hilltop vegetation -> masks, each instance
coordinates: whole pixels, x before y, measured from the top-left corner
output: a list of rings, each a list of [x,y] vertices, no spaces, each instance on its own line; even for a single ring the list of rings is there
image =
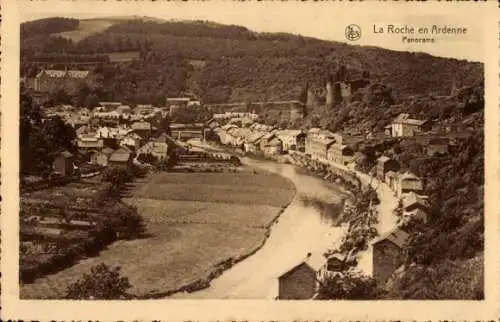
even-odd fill
[[[437,95],[449,95],[453,76],[459,81],[458,86],[473,85],[482,78],[483,64],[433,57],[428,54],[400,52],[371,47],[350,46],[346,44],[281,33],[257,33],[240,26],[227,26],[202,21],[192,22],[159,22],[136,20],[118,21],[104,31],[92,34],[78,42],[55,36],[41,38],[32,33],[24,33],[22,39],[22,52],[24,57],[45,53],[62,53],[86,54],[136,50],[141,52],[141,60],[121,67],[124,76],[117,82],[114,78],[114,72],[105,76],[105,85],[120,83],[105,96],[116,98],[125,92],[131,101],[146,100],[153,103],[160,92],[175,96],[193,88],[191,78],[195,76],[197,94],[206,102],[219,102],[253,100],[283,100],[298,99],[307,82],[321,97],[325,77],[341,64],[346,65],[349,76],[354,79],[369,70],[372,79],[392,89],[392,94],[396,100],[409,95],[433,92]],[[37,23],[44,25],[44,36],[52,28],[54,33],[60,33],[62,28],[48,24],[45,19],[27,23],[30,29],[35,29]],[[204,61],[204,67],[197,68],[189,63],[193,60]]]
[[[25,39],[38,36],[48,36],[52,34],[61,32],[74,30],[78,28],[80,21],[76,19],[57,17],[52,18],[48,18],[32,21],[26,22],[21,25],[21,38]]]

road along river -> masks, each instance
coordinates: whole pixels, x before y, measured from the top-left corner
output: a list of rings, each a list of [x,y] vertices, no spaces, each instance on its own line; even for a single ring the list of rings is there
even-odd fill
[[[277,173],[293,181],[297,190],[295,198],[289,206],[285,209],[271,229],[269,237],[262,248],[253,255],[233,266],[216,279],[212,280],[209,288],[193,293],[177,293],[168,298],[206,298],[219,299],[223,298],[246,299],[271,299],[277,297],[278,285],[278,276],[298,264],[310,253],[318,258],[326,251],[333,248],[339,243],[343,233],[342,228],[333,226],[334,218],[337,214],[326,214],[310,203],[305,202],[302,200],[320,200],[329,204],[341,204],[343,198],[349,198],[348,192],[337,186],[319,178],[300,173],[297,167],[287,164],[281,164],[270,161],[258,161],[242,157],[242,162],[253,167]]]

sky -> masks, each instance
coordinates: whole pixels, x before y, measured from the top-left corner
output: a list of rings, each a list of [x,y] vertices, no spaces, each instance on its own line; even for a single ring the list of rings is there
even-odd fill
[[[193,20],[207,20],[225,24],[241,25],[258,32],[284,32],[359,45],[369,45],[395,50],[426,52],[433,55],[484,62],[484,19],[479,18],[485,13],[479,5],[473,6],[469,4],[449,6],[438,3],[422,5],[413,5],[406,3],[386,3],[370,2],[366,3],[330,2],[241,2],[217,1],[203,2],[99,1],[95,0],[81,1],[48,1],[24,2],[19,10],[20,21],[25,21],[54,16],[85,18],[138,15],[164,19]],[[430,29],[432,25],[467,28],[467,33],[463,35],[433,36],[437,42],[430,44],[408,44],[402,41],[403,34],[386,34],[388,25],[419,28],[426,27]],[[361,38],[356,41],[347,41],[345,34],[346,25],[355,24],[361,28]],[[383,27],[386,32],[376,34],[372,30]],[[429,38],[429,35],[408,35],[408,37]]]

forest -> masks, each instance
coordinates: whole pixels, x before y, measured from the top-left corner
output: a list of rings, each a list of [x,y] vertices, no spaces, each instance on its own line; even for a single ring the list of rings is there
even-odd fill
[[[156,101],[159,93],[175,96],[193,88],[204,102],[211,103],[251,100],[285,100],[298,99],[307,82],[321,97],[326,77],[340,65],[346,66],[350,77],[354,80],[365,71],[369,71],[372,79],[390,88],[396,100],[412,95],[433,93],[437,95],[448,95],[454,77],[458,79],[458,87],[475,84],[482,78],[483,64],[460,60],[440,58],[421,53],[398,52],[374,47],[351,46],[341,43],[282,33],[257,33],[240,26],[226,26],[204,21],[186,22],[154,22],[138,20],[118,21],[103,32],[96,33],[77,42],[67,38],[46,35],[71,28],[75,24],[54,18],[55,22],[51,23],[45,19],[27,23],[23,28],[21,51],[24,58],[51,53],[83,55],[116,52],[137,51],[141,52],[141,61],[124,64],[105,64],[106,68],[120,71],[123,75],[117,80],[114,73],[105,73],[104,85],[112,88],[109,95],[116,96],[126,94],[131,100],[146,100],[148,104]],[[190,63],[195,60],[204,62],[203,67],[197,67]]]

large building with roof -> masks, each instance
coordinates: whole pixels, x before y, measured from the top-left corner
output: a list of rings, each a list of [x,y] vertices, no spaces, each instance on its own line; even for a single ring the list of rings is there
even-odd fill
[[[33,89],[38,92],[50,92],[61,88],[69,92],[76,90],[78,85],[82,83],[91,86],[94,84],[95,80],[94,74],[89,71],[73,70],[58,70],[42,69],[35,77],[33,84]]]

